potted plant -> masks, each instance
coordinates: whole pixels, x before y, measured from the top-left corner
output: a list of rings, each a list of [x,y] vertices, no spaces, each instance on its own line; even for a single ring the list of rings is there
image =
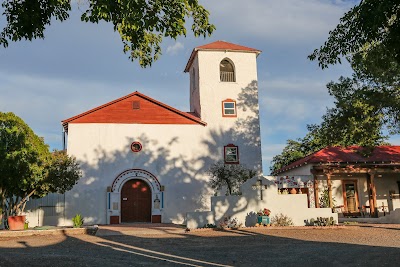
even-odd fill
[[[7,221],[9,229],[10,230],[24,230],[24,228],[26,217],[25,215],[15,215],[13,216],[8,216]]]
[[[260,225],[269,225],[270,223],[270,218],[271,210],[265,208],[257,212],[257,223]]]

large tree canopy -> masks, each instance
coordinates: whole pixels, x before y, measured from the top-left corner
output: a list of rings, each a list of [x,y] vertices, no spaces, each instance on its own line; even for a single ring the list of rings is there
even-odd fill
[[[354,79],[356,84],[363,84],[364,86],[357,88],[357,92],[350,87],[348,87],[350,94],[355,93],[359,95],[359,103],[379,107],[379,110],[384,113],[385,119],[384,121],[387,126],[394,126],[391,133],[399,133],[400,125],[400,8],[400,1],[396,0],[363,0],[343,16],[335,29],[330,32],[328,40],[320,48],[315,50],[309,57],[312,60],[317,60],[322,68],[326,68],[332,64],[340,63],[341,57],[346,57],[351,64],[354,71]]]
[[[216,27],[209,23],[209,12],[195,0],[87,0],[81,2],[87,7],[81,17],[81,21],[96,23],[102,21],[113,24],[114,28],[120,35],[123,45],[123,51],[128,54],[132,61],[137,59],[142,67],[150,66],[161,54],[160,44],[164,36],[175,39],[179,36],[186,36],[186,29],[185,25],[188,18],[192,19],[191,29],[196,37],[210,35]],[[52,19],[63,21],[69,18],[69,13],[71,9],[71,0],[3,0],[2,6],[4,10],[3,14],[7,22],[0,35],[0,45],[7,47],[10,41],[18,41],[23,39],[30,40],[37,38],[44,38],[44,31],[51,23]]]
[[[317,60],[322,68],[325,68],[332,64],[341,63],[341,57],[345,57],[349,60],[356,72],[362,73],[364,77],[373,78],[377,81],[381,82],[398,83],[400,76],[400,46],[398,45],[400,42],[400,1],[396,0],[363,0],[344,15],[335,29],[329,33],[328,40],[320,48],[315,50],[309,57],[312,60]]]
[[[356,145],[371,147],[381,144],[387,137],[382,133],[385,129],[390,134],[400,134],[400,0],[362,0],[343,16],[335,29],[330,32],[327,41],[310,55],[309,59],[318,61],[319,65],[323,70],[333,64],[340,63],[344,56],[350,63],[354,73],[352,78],[340,78],[338,82],[332,82],[327,85],[329,92],[335,99],[335,107],[327,110],[326,114],[322,117],[323,121],[320,125],[309,125],[309,132],[305,138],[296,141],[290,140],[283,153],[274,157],[271,170],[276,170],[285,165],[327,146],[338,145],[343,146]]]
[[[376,92],[367,85],[361,83],[355,78],[345,78],[341,77],[337,83],[332,82],[327,85],[330,95],[334,97],[334,101],[335,107],[328,109],[325,115],[323,115],[321,124],[307,125],[308,132],[304,138],[300,138],[296,140],[288,140],[286,145],[281,154],[277,155],[273,158],[270,170],[273,172],[295,161],[311,154],[327,146],[345,146],[358,145],[367,148],[373,148],[374,146],[383,144],[387,137],[383,134],[383,130],[388,128],[391,131],[397,131],[399,128],[391,124],[392,116],[387,114],[390,112],[382,102],[374,100],[374,96],[382,100],[386,99],[382,92]],[[366,148],[363,152],[367,153],[372,150]],[[392,101],[390,98],[386,101]]]
[[[75,160],[62,151],[57,151],[50,153],[48,147],[41,138],[36,135],[23,120],[12,113],[4,113],[0,112],[0,208],[7,216],[21,213],[25,206],[26,201],[31,197],[42,197],[50,193],[63,193],[73,187],[77,182],[80,177],[80,172],[79,167]],[[0,220],[2,215],[0,212]]]

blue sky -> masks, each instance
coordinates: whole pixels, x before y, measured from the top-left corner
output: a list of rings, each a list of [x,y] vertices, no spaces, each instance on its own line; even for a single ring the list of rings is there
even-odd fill
[[[268,174],[271,158],[282,151],[287,139],[293,139],[305,136],[307,124],[319,122],[327,107],[333,105],[325,86],[330,80],[336,80],[342,75],[350,75],[351,71],[347,64],[333,66],[326,70],[320,70],[316,62],[311,62],[306,58],[314,49],[319,47],[327,38],[329,30],[333,29],[342,15],[354,5],[354,1],[324,0],[220,0],[218,1],[200,1],[211,13],[211,21],[218,28],[210,38],[196,38],[189,32],[187,37],[176,40],[165,39],[163,43],[163,55],[151,68],[141,69],[136,62],[132,63],[122,51],[122,44],[118,34],[113,31],[112,26],[104,23],[96,24],[84,23],[80,21],[80,10],[75,8],[69,20],[62,23],[55,21],[46,31],[45,40],[24,41],[12,44],[6,49],[0,48],[0,111],[12,111],[25,120],[38,135],[43,136],[51,148],[61,148],[61,125],[60,121],[137,90],[160,101],[184,111],[189,111],[189,76],[182,72],[194,47],[218,40],[222,40],[255,48],[263,51],[258,60],[259,96],[264,174]],[[4,18],[0,16],[0,27],[4,27]]]

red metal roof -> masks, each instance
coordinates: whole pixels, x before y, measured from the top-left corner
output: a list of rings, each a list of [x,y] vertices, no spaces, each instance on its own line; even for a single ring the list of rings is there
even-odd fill
[[[204,126],[207,124],[192,113],[187,112],[183,112],[172,107],[147,96],[136,91],[136,92],[130,94],[90,110],[70,118],[62,121],[63,126],[67,131],[69,123],[131,123],[154,124],[200,124]],[[133,102],[137,102],[140,101],[140,109],[135,110],[132,107]]]
[[[262,52],[260,50],[248,47],[219,40],[211,43],[196,47],[195,49],[200,50],[221,50],[240,51],[260,52]]]
[[[184,72],[188,72],[188,71],[197,52],[197,51],[201,50],[220,51],[234,51],[247,52],[256,53],[257,55],[261,53],[261,50],[256,49],[248,47],[219,40],[205,45],[199,46],[193,49],[193,50],[186,66]]]
[[[279,173],[302,166],[308,164],[317,164],[340,163],[377,163],[400,163],[400,146],[377,146],[369,157],[364,157],[358,152],[362,150],[362,147],[356,146],[351,146],[349,147],[327,147],[316,152],[292,163],[276,171],[275,173]]]

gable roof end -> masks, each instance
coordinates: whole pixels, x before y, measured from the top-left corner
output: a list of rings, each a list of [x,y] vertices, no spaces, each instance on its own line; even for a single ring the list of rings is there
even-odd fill
[[[67,119],[61,121],[64,128],[67,133],[68,131],[68,124],[71,123],[80,118],[90,114],[107,107],[122,101],[129,98],[133,96],[136,96],[148,101],[165,109],[166,110],[170,111],[184,118],[204,126],[208,124],[207,123],[203,121],[198,117],[194,114],[190,112],[183,112],[168,105],[158,101],[141,93],[136,91],[136,92],[130,94],[112,101],[92,109]]]

